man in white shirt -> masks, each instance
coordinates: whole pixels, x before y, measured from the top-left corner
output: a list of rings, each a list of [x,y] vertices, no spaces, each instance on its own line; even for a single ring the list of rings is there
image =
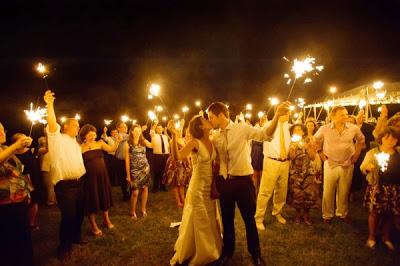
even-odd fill
[[[229,111],[225,104],[219,102],[215,102],[209,106],[208,111],[209,120],[215,129],[222,129],[213,135],[213,143],[218,153],[220,166],[219,171],[219,175],[216,180],[217,189],[220,194],[220,202],[224,231],[223,240],[224,244],[221,256],[218,264],[223,265],[227,263],[233,255],[235,243],[234,217],[235,211],[235,203],[239,208],[246,227],[248,250],[252,257],[254,265],[266,265],[261,257],[258,234],[255,222],[254,215],[256,206],[255,197],[256,199],[255,189],[251,177],[253,173],[253,169],[251,164],[249,140],[254,140],[263,141],[268,140],[275,130],[278,118],[281,114],[286,113],[288,108],[288,103],[283,103],[278,107],[274,118],[268,128],[255,128],[245,123],[238,123],[236,124],[229,119]]]
[[[76,137],[79,131],[79,122],[75,119],[68,119],[63,126],[63,133],[60,133],[60,125],[57,124],[54,108],[54,93],[49,90],[44,94],[44,101],[46,102],[48,115],[47,119],[48,123],[47,130],[49,154],[52,160],[51,164],[51,168],[56,197],[61,213],[61,219],[59,231],[60,244],[58,250],[59,259],[62,261],[69,259],[72,246],[73,243],[80,244],[87,244],[87,242],[81,238],[81,226],[84,218],[83,199],[83,185],[81,177],[85,174],[85,170],[80,145],[76,142]]]
[[[259,192],[257,199],[257,204],[255,217],[256,225],[259,230],[266,230],[263,223],[266,209],[271,196],[273,195],[273,207],[272,214],[280,224],[286,224],[286,219],[280,214],[286,202],[286,198],[288,186],[289,168],[289,162],[288,157],[289,147],[291,140],[288,121],[289,119],[289,114],[285,115],[280,117],[278,121],[277,129],[274,133],[272,140],[268,142],[264,142],[264,157],[263,168],[267,170],[262,174]]]
[[[163,127],[160,125],[156,125],[155,130],[155,134],[151,133],[151,140],[153,148],[153,161],[152,165],[153,169],[153,187],[152,192],[157,192],[158,190],[167,191],[166,186],[162,183],[162,179],[164,172],[165,166],[170,153],[170,149],[169,140],[167,135],[163,134]]]

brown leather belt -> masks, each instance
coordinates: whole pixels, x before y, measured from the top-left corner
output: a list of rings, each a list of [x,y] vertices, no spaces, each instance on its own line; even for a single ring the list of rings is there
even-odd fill
[[[268,158],[276,161],[283,162],[288,161],[288,159],[284,159],[276,158],[268,157]]]

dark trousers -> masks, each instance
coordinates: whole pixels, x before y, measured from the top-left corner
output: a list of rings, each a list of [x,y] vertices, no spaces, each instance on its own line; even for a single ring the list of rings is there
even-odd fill
[[[223,239],[223,245],[224,243],[222,254],[230,257],[233,255],[235,244],[235,230],[234,226],[235,204],[237,203],[239,209],[246,228],[246,233],[248,249],[249,253],[254,257],[260,256],[260,250],[258,234],[254,217],[256,209],[256,198],[255,189],[250,176],[235,177],[230,179],[225,179],[221,176],[218,176],[216,182],[217,189],[220,194],[220,202],[224,232]]]
[[[28,219],[28,206],[27,202],[23,202],[19,203],[0,205],[0,265],[33,265],[33,253],[31,235]]]
[[[126,179],[127,175],[126,174],[125,161],[123,160],[116,159],[116,172],[118,176],[120,184],[121,190],[123,197],[124,200],[128,200],[130,197],[130,192],[128,188],[128,183]]]
[[[162,188],[164,189],[165,187],[166,186],[161,183],[164,172],[167,160],[169,156],[169,154],[153,154],[153,190],[156,191]]]
[[[83,184],[82,180],[74,181],[67,181],[62,180],[57,183],[55,187],[55,191],[56,197],[61,214],[61,220],[59,230],[59,238],[60,244],[59,249],[62,251],[68,251],[72,248],[72,243],[80,241],[81,235],[81,227],[83,222],[84,214],[83,191]]]

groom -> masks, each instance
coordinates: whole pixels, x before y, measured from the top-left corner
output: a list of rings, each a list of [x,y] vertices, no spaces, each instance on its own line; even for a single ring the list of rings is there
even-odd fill
[[[277,125],[278,118],[282,115],[286,114],[289,106],[288,102],[281,103],[277,108],[275,115],[268,128],[256,128],[244,123],[233,123],[229,118],[229,111],[225,104],[220,102],[214,102],[208,108],[208,118],[214,128],[221,130],[214,134],[212,139],[218,153],[220,166],[219,175],[216,180],[217,189],[220,194],[220,203],[224,230],[223,241],[224,244],[221,256],[219,260],[219,265],[225,265],[233,255],[235,243],[234,216],[235,212],[235,205],[237,202],[242,218],[245,223],[248,248],[249,253],[251,254],[254,265],[265,265],[260,253],[259,239],[254,217],[256,206],[256,198],[255,189],[251,177],[253,173],[253,169],[251,164],[249,140],[265,141],[270,140],[273,135]]]

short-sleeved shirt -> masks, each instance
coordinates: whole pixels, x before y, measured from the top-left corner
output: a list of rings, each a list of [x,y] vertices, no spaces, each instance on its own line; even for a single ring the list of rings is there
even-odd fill
[[[330,123],[319,128],[319,130],[315,133],[314,137],[316,141],[323,144],[323,151],[324,155],[328,158],[328,163],[329,167],[333,168],[337,166],[351,166],[351,158],[355,152],[355,146],[354,141],[356,140],[358,144],[363,144],[365,142],[365,138],[358,126],[348,123],[346,123],[343,131],[339,133],[339,131],[335,128],[333,123]]]

